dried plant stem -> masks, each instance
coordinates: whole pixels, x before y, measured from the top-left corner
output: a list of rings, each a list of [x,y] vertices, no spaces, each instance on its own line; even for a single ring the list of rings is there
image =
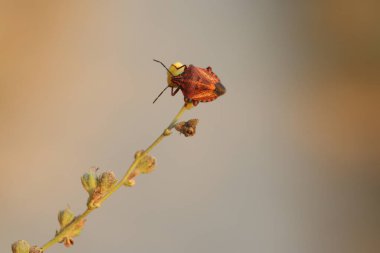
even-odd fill
[[[168,126],[158,138],[145,150],[144,150],[142,154],[136,158],[127,171],[121,180],[117,181],[119,182],[113,186],[101,200],[100,203],[104,202],[104,201],[122,186],[127,182],[130,176],[133,172],[140,160],[147,154],[167,136],[170,134],[170,130],[174,127],[176,123],[182,115],[186,110],[191,108],[191,104],[185,104],[176,115]],[[91,209],[87,208],[83,213],[75,218],[75,220],[59,232],[56,236],[41,247],[42,251],[44,251],[53,245],[61,241],[65,236],[68,231],[79,223],[93,211],[96,209]]]

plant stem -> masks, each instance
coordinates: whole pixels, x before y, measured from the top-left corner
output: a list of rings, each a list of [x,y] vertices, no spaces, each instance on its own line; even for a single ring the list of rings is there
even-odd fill
[[[174,126],[182,115],[186,110],[191,108],[191,105],[185,103],[177,114],[168,126],[156,140],[145,150],[144,150],[142,154],[136,158],[127,171],[121,180],[119,180],[117,184],[110,189],[100,202],[102,203],[110,196],[128,181],[130,175],[131,175],[141,159],[147,154],[167,136],[170,134],[170,131]],[[82,214],[76,217],[74,221],[61,230],[56,236],[41,247],[41,250],[44,251],[56,243],[60,242],[65,236],[68,231],[91,213],[96,209],[91,209],[87,208]]]

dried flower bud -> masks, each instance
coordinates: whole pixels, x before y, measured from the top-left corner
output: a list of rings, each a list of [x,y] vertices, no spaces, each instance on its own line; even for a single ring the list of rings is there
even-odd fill
[[[138,152],[137,150],[134,156],[135,159],[139,158],[144,152],[144,150],[139,150]]]
[[[175,129],[181,133],[185,135],[185,137],[192,136],[196,133],[196,127],[199,121],[198,119],[191,119],[191,120],[184,122],[180,122],[175,125]]]
[[[144,154],[144,150],[140,150],[135,153],[134,157],[139,160],[135,168],[132,173],[128,176],[128,178],[124,184],[126,186],[131,187],[135,185],[136,183],[135,179],[138,175],[143,174],[149,173],[153,171],[155,167],[156,161],[156,159],[152,156],[148,154]]]
[[[136,183],[135,179],[133,178],[129,179],[123,184],[126,186],[131,187],[135,185]]]
[[[117,181],[117,180],[113,171],[106,171],[101,174],[99,178],[99,185],[101,189],[102,192],[105,192],[109,190]]]
[[[70,246],[74,245],[74,240],[70,237],[66,237],[60,242],[65,244],[63,245],[66,247],[72,247]]]
[[[140,172],[143,174],[149,173],[153,171],[155,167],[156,161],[156,159],[152,156],[148,154],[145,154],[144,157],[140,158],[140,160],[136,167],[135,172]],[[135,158],[137,154],[136,152],[135,156]]]
[[[29,251],[29,253],[42,253],[43,252],[41,248],[35,245],[36,246],[32,246]]]
[[[61,227],[62,228],[66,227],[69,224],[74,220],[75,216],[74,214],[68,206],[66,209],[59,211],[58,216],[58,220]]]
[[[64,235],[60,241],[62,244],[63,242],[65,246],[68,247],[72,246],[74,243],[73,238],[79,235],[83,228],[86,220],[84,219],[83,219],[78,222],[72,227],[68,230],[66,231],[65,229],[65,233]],[[58,231],[57,234],[59,233]]]
[[[81,181],[84,188],[87,192],[91,195],[96,188],[98,184],[98,180],[95,169],[90,169],[90,171],[86,173],[81,177]]]
[[[135,169],[134,170],[129,176],[127,180],[124,184],[126,186],[131,187],[135,185],[136,183],[135,179],[139,174],[140,176],[141,172],[139,170]],[[136,152],[135,157],[136,159],[136,155],[140,156],[137,153],[139,152]]]
[[[100,207],[100,206],[102,199],[115,184],[116,184],[117,180],[114,173],[111,171],[106,171],[97,177],[97,185],[90,195],[87,202],[88,209],[92,209]]]
[[[15,253],[29,253],[30,246],[28,242],[24,240],[19,240],[15,242],[12,245],[12,252]]]
[[[169,136],[171,134],[171,130],[167,128],[167,129],[164,130],[163,135],[165,136]]]
[[[87,206],[89,210],[94,209],[100,207],[101,201],[105,193],[100,190],[102,189],[98,186],[94,191],[89,197],[87,202]]]

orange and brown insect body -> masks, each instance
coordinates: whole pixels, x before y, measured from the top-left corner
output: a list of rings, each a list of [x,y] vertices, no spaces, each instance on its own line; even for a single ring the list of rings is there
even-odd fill
[[[177,76],[173,76],[171,79],[172,83],[178,86],[177,90],[171,93],[175,95],[180,88],[184,96],[186,102],[192,101],[193,104],[196,105],[200,102],[209,102],[214,100],[221,95],[225,94],[225,88],[220,82],[220,80],[215,73],[213,73],[211,66],[205,69],[189,65],[183,72],[183,73]]]
[[[174,66],[177,70],[183,68],[183,72],[180,74],[175,76],[168,70],[162,62],[156,61],[163,65],[166,68],[170,74],[168,82],[171,89],[171,95],[174,96],[180,89],[183,93],[185,102],[192,102],[195,107],[199,102],[209,102],[214,100],[225,93],[226,91],[225,87],[221,84],[220,80],[217,75],[213,72],[211,67],[207,67],[206,69],[197,67],[190,65],[189,66],[183,65],[178,67],[173,64],[172,67]]]

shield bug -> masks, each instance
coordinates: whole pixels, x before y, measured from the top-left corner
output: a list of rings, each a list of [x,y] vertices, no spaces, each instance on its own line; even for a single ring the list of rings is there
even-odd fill
[[[177,62],[171,65],[169,70],[161,61],[154,60],[162,65],[167,71],[168,78],[167,79],[168,85],[158,96],[153,103],[157,100],[168,87],[170,87],[172,96],[176,95],[179,90],[183,92],[185,102],[191,102],[195,106],[200,102],[209,102],[214,100],[225,93],[226,91],[225,87],[221,84],[220,80],[214,72],[213,72],[211,67],[204,68],[196,67],[192,65],[187,66]]]

